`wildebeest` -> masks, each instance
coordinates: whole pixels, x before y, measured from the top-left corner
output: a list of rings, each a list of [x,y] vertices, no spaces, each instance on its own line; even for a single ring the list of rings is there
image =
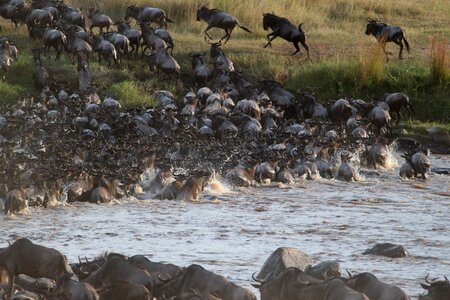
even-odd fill
[[[347,286],[355,290],[368,296],[370,300],[409,300],[410,298],[399,288],[395,286],[381,281],[374,275],[370,273],[366,272],[354,276],[350,276],[350,278],[346,279],[345,282]]]
[[[108,32],[110,33],[106,33],[102,34],[103,38],[113,44],[117,52],[118,60],[119,63],[121,63],[124,56],[126,56],[128,61],[129,61],[130,49],[130,41],[125,35],[115,32]]]
[[[8,247],[1,251],[0,252],[0,268],[5,268],[8,273],[8,291],[11,295],[15,277],[20,274],[25,274],[35,278],[40,278],[42,277],[57,280],[57,281],[65,274],[73,275],[73,273],[69,266],[65,257],[61,253],[54,249],[35,244],[25,238],[20,238]]]
[[[71,277],[67,274],[63,274],[59,280],[55,288],[52,292],[49,298],[51,300],[62,300],[60,299],[69,300],[98,300],[99,296],[94,288],[90,284],[71,279]]]
[[[400,121],[401,115],[401,110],[404,106],[406,108],[410,115],[414,111],[409,98],[406,94],[402,93],[385,93],[382,100],[388,104],[389,106],[389,110],[394,113],[395,113],[397,121],[398,122]]]
[[[104,289],[100,292],[100,300],[152,300],[153,298],[151,292],[143,285],[127,281],[116,281],[111,286]]]
[[[42,50],[43,49],[33,49],[32,48],[34,65],[33,74],[34,79],[36,88],[40,90],[41,89],[47,86],[49,82],[49,73],[47,69],[42,65],[40,54]]]
[[[192,69],[194,70],[194,74],[197,84],[205,84],[208,82],[212,75],[212,73],[209,67],[203,61],[204,56],[205,57],[206,53],[205,52],[201,53],[188,53],[191,58]]]
[[[140,24],[142,35],[142,55],[143,57],[145,53],[148,48],[151,52],[156,52],[158,49],[165,48],[167,49],[167,45],[165,41],[155,34],[154,29],[148,27],[145,23],[141,22]]]
[[[349,151],[345,150],[341,152],[341,164],[338,170],[338,175],[337,173],[336,179],[344,181],[353,181],[353,180],[357,181],[358,179],[357,174],[357,170],[350,162],[351,155],[350,155]]]
[[[186,269],[183,275],[171,281],[164,287],[163,294],[167,297],[177,296],[187,292],[190,292],[195,289],[201,292],[206,292],[217,296],[224,300],[256,300],[255,295],[250,291],[233,283],[228,281],[225,277],[218,275],[206,270],[199,265],[193,264]]]
[[[28,205],[24,189],[22,188],[18,188],[10,191],[6,194],[4,205],[5,214],[18,212],[28,207]]]
[[[193,201],[197,200],[199,195],[207,185],[209,178],[211,174],[207,172],[198,172],[191,175],[186,181],[183,185],[178,192],[176,199],[177,200],[189,201]]]
[[[164,73],[170,75],[174,75],[178,78],[180,74],[180,67],[178,63],[175,58],[170,55],[165,48],[160,48],[155,52],[148,55],[147,54],[149,66],[152,71],[156,70],[156,71],[160,70]]]
[[[98,62],[101,63],[101,59],[102,57],[105,59],[109,67],[111,64],[111,57],[116,65],[118,61],[118,57],[117,52],[113,44],[110,42],[106,40],[101,36],[94,36],[93,39],[93,51],[97,53],[98,53]]]
[[[428,278],[428,274],[425,278],[425,280],[426,284],[421,283],[422,288],[423,288],[428,291],[427,295],[425,295],[419,296],[419,300],[450,300],[450,285],[449,281],[446,276],[445,278],[444,276],[445,280],[441,280],[439,281],[435,280],[429,281]]]
[[[155,295],[153,296],[159,297],[161,296],[160,287],[166,283],[166,279],[173,279],[177,277],[182,274],[183,268],[177,266],[173,264],[156,262],[151,261],[142,255],[136,255],[129,258],[129,262],[133,265],[145,270],[151,274],[155,281]]]
[[[91,85],[92,83],[92,73],[90,68],[86,60],[83,55],[79,54],[77,57],[78,82],[78,87],[80,92],[82,93],[86,92]]]
[[[287,18],[277,16],[277,15],[269,13],[263,13],[263,26],[264,30],[268,30],[270,27],[274,32],[267,34],[268,43],[263,47],[271,46],[271,41],[273,41],[276,37],[280,37],[290,42],[292,42],[296,49],[296,51],[291,55],[294,55],[300,51],[298,43],[301,43],[306,50],[307,54],[307,58],[309,59],[309,47],[305,44],[306,36],[305,32],[301,28],[303,23],[300,23],[297,27],[292,24]]]
[[[154,28],[153,30],[156,35],[166,42],[168,51],[170,48],[170,54],[172,55],[174,47],[174,44],[173,39],[171,35],[167,30],[160,28]]]
[[[139,22],[150,23],[154,23],[158,24],[162,28],[167,28],[167,22],[174,23],[171,19],[168,18],[164,10],[157,8],[150,7],[146,6],[127,5],[126,15],[125,16],[125,20],[132,18],[136,19]]]
[[[237,26],[250,33],[252,33],[252,31],[245,27],[240,25],[235,17],[227,13],[221,11],[217,9],[209,9],[203,4],[198,7],[197,12],[197,21],[204,20],[208,25],[204,31],[205,37],[205,41],[208,37],[211,41],[213,39],[208,33],[209,30],[214,27],[223,29],[225,31],[225,35],[219,40],[219,44],[224,38],[226,43],[230,38],[233,30]]]
[[[301,112],[302,116],[306,119],[310,118],[318,120],[326,120],[328,117],[328,111],[323,105],[316,101],[315,97],[311,94],[307,93],[302,93],[301,106]]]
[[[388,42],[393,42],[400,46],[399,56],[400,60],[402,57],[403,45],[403,41],[405,42],[406,48],[409,53],[410,51],[410,47],[405,37],[405,32],[398,26],[388,25],[384,23],[380,23],[374,20],[368,20],[366,31],[366,35],[373,35],[377,40],[380,44],[388,60],[388,54],[392,54],[385,50],[386,44]]]
[[[85,279],[85,282],[92,284],[96,289],[108,287],[114,284],[114,282],[121,281],[129,281],[134,283],[143,285],[145,287],[153,294],[155,284],[153,279],[149,273],[131,264],[123,256],[117,255],[110,255],[104,265]]]
[[[377,142],[370,147],[367,154],[367,165],[376,169],[378,165],[386,169],[389,167],[389,158],[391,150],[390,146],[396,139],[391,139],[383,137],[384,138],[379,138]]]
[[[36,26],[44,27],[47,26],[51,26],[54,22],[52,13],[46,10],[42,9],[32,9],[28,14],[26,18],[26,23],[28,30],[29,36],[34,39],[33,30]]]
[[[212,58],[214,66],[214,69],[224,70],[227,72],[231,72],[235,70],[232,62],[231,59],[226,56],[224,52],[220,47],[222,43],[212,43],[210,49],[210,57]]]
[[[93,27],[98,27],[100,31],[100,33],[103,33],[103,28],[107,27],[106,28],[106,32],[109,32],[110,27],[113,23],[110,17],[93,8],[89,8],[88,17],[91,21],[91,26],[89,27],[91,34],[93,31]]]
[[[416,177],[420,174],[422,175],[423,179],[427,179],[426,173],[427,173],[429,169],[431,164],[427,154],[428,151],[424,151],[418,150],[414,153],[408,153],[403,156],[412,168],[414,171],[415,178]]]
[[[281,299],[285,300],[304,299],[310,299],[308,298],[299,298],[298,295],[302,292],[300,291],[305,285],[312,284],[320,284],[322,281],[306,274],[296,267],[290,267],[285,269],[280,273],[268,280],[261,280],[252,276],[257,283],[251,283],[254,287],[259,289],[261,294],[261,300],[276,300]]]
[[[59,4],[58,7],[60,14],[60,21],[64,22],[66,24],[79,26],[85,30],[86,30],[85,22],[85,18],[84,17],[79,10],[75,9],[74,8],[64,4]]]
[[[2,80],[4,80],[6,75],[8,72],[14,60],[17,60],[17,53],[18,53],[17,49],[13,43],[11,42],[6,38],[1,38],[0,41],[0,69],[2,76]]]
[[[134,52],[135,53],[135,57],[137,57],[138,51],[140,46],[141,38],[141,32],[140,32],[132,27],[131,27],[130,23],[124,20],[120,20],[116,22],[118,32],[122,34],[128,38],[130,42],[130,45],[131,49],[130,54]]]
[[[60,58],[61,53],[65,48],[67,51],[67,39],[65,35],[62,31],[56,29],[46,28],[44,32],[42,41],[44,48],[45,51],[48,51],[52,46],[57,52],[55,59],[55,60],[59,60]]]
[[[18,28],[18,25],[20,21],[20,7],[16,6],[11,3],[13,1],[9,1],[0,5],[0,16],[6,19],[10,19],[13,24],[15,24],[15,27]]]

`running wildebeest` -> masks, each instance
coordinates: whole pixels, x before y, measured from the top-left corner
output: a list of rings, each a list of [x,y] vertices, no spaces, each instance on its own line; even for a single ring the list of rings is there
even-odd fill
[[[301,43],[306,50],[307,54],[307,58],[309,59],[309,48],[305,42],[306,36],[305,32],[301,28],[303,23],[301,23],[296,27],[286,18],[277,16],[277,15],[269,13],[263,13],[263,26],[264,30],[268,30],[270,27],[274,32],[267,34],[268,43],[263,47],[271,46],[271,42],[277,37],[281,37],[287,41],[292,42],[296,49],[296,51],[291,55],[294,55],[300,51],[298,43]]]
[[[219,44],[224,38],[226,43],[230,38],[233,30],[237,26],[246,31],[252,34],[252,31],[245,27],[240,25],[235,17],[227,13],[221,11],[217,9],[209,9],[203,4],[199,6],[197,13],[197,21],[203,20],[208,23],[208,25],[204,32],[205,36],[205,41],[207,37],[212,41],[212,37],[207,33],[210,29],[215,27],[220,28],[224,30],[226,34],[220,39]]]
[[[409,54],[410,50],[410,46],[405,37],[405,32],[398,26],[388,25],[384,23],[380,23],[377,21],[369,19],[367,24],[366,31],[366,35],[373,35],[377,40],[380,44],[388,60],[388,54],[392,55],[392,53],[386,51],[385,48],[387,42],[393,42],[400,46],[399,57],[402,60],[403,45],[403,41],[405,42],[406,48]]]

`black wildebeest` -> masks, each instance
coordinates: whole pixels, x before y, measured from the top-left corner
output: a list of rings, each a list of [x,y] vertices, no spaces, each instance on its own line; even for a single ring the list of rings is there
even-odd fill
[[[221,38],[219,42],[225,39],[225,44],[230,38],[233,30],[237,26],[246,31],[252,34],[252,31],[245,27],[240,25],[235,17],[227,13],[221,11],[217,9],[209,9],[203,4],[198,7],[197,13],[197,21],[203,20],[208,23],[208,25],[204,32],[205,36],[205,41],[207,37],[212,41],[212,37],[207,33],[210,29],[215,27],[220,28],[224,30],[226,34]]]
[[[13,288],[15,276],[21,274],[25,274],[37,278],[46,278],[58,280],[65,274],[73,275],[73,273],[69,266],[65,257],[61,253],[54,249],[35,244],[26,238],[22,238],[17,240],[12,244],[0,252],[0,267],[7,271],[8,275],[8,293],[11,295]]]
[[[374,20],[369,19],[367,24],[366,31],[366,35],[373,35],[377,40],[380,44],[388,60],[388,54],[393,54],[386,51],[385,48],[387,42],[393,42],[400,46],[399,57],[401,60],[403,49],[403,41],[405,42],[406,48],[409,54],[410,50],[410,46],[405,37],[405,32],[398,26],[388,25],[384,23],[380,23]]]
[[[308,59],[309,59],[309,48],[305,42],[306,36],[305,32],[301,28],[303,23],[300,23],[297,27],[292,24],[287,18],[277,16],[277,15],[269,13],[263,13],[263,26],[264,30],[272,29],[274,32],[267,34],[268,43],[263,47],[271,46],[271,42],[277,37],[281,37],[287,41],[292,42],[296,49],[296,51],[291,55],[294,55],[300,51],[298,43],[301,43],[306,50]]]

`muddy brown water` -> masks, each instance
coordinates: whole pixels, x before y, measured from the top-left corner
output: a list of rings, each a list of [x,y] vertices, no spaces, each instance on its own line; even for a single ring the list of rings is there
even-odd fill
[[[400,180],[397,168],[389,171],[379,171],[380,176],[366,175],[362,182],[346,183],[333,180],[301,181],[291,186],[270,186],[248,189],[232,189],[220,182],[210,185],[199,203],[153,200],[151,195],[140,195],[141,199],[131,198],[108,205],[98,205],[79,203],[48,208],[31,208],[27,213],[14,216],[0,216],[0,247],[7,247],[7,241],[12,241],[19,237],[28,237],[34,242],[58,249],[72,261],[78,260],[78,256],[91,258],[103,251],[117,251],[128,255],[145,254],[152,260],[170,262],[184,266],[194,263],[201,265],[255,291],[250,285],[252,273],[258,271],[272,251],[281,246],[295,247],[311,255],[316,263],[325,260],[339,260],[343,274],[347,268],[351,272],[370,271],[383,280],[399,286],[415,299],[418,294],[423,292],[419,284],[428,273],[432,277],[450,276],[450,176],[431,174],[430,180]],[[390,242],[404,245],[411,254],[409,258],[395,259],[362,255],[362,251],[378,242]],[[433,167],[450,167],[450,156],[436,155],[431,157]]]

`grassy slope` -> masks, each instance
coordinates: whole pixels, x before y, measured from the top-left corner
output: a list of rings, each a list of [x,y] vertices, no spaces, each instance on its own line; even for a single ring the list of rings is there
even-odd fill
[[[248,77],[254,80],[263,77],[272,77],[283,82],[290,89],[313,89],[322,103],[344,95],[367,99],[373,97],[377,99],[386,92],[402,91],[409,95],[416,109],[416,119],[448,123],[450,119],[449,66],[448,45],[450,29],[446,24],[449,10],[446,0],[429,1],[399,0],[395,5],[389,0],[360,0],[338,1],[329,0],[281,1],[276,4],[270,0],[239,1],[235,0],[210,0],[209,5],[235,14],[240,23],[253,29],[253,36],[237,28],[224,48],[239,69]],[[143,63],[133,62],[131,69],[118,69],[92,64],[96,77],[96,82],[108,93],[129,105],[151,104],[153,91],[157,89],[168,89],[180,94],[184,92],[179,86],[158,78],[148,71]],[[137,0],[136,4],[144,3],[156,7],[162,7],[176,24],[168,26],[176,42],[175,55],[185,73],[191,72],[187,52],[208,50],[208,45],[203,39],[202,30],[206,27],[205,23],[195,21],[196,8],[201,1],[193,0],[165,0],[145,1]],[[261,25],[263,12],[272,12],[290,18],[295,23],[303,22],[311,52],[311,61],[306,60],[304,53],[293,57],[289,56],[294,48],[281,39],[274,40],[272,49],[262,49],[266,34]],[[35,92],[30,75],[28,48],[35,46],[25,35],[25,29],[12,30],[8,22],[2,22],[3,34],[17,40],[21,59],[14,65],[6,83],[0,83],[0,92],[4,101],[13,101],[20,93]],[[404,29],[413,52],[404,54],[405,59],[401,61],[395,58],[399,48],[392,43],[387,46],[395,54],[390,62],[386,62],[376,42],[364,34],[367,17],[379,19],[390,24],[400,24]],[[126,2],[117,0],[102,1],[72,0],[73,5],[87,9],[91,2],[115,19],[124,18]],[[44,63],[49,66],[58,81],[61,77],[72,83],[76,77],[76,68],[65,59],[62,64],[46,58]],[[441,42],[441,53],[447,54],[438,65],[446,72],[445,78],[437,83],[431,71],[432,37]],[[211,30],[215,36],[220,36],[223,32]]]

